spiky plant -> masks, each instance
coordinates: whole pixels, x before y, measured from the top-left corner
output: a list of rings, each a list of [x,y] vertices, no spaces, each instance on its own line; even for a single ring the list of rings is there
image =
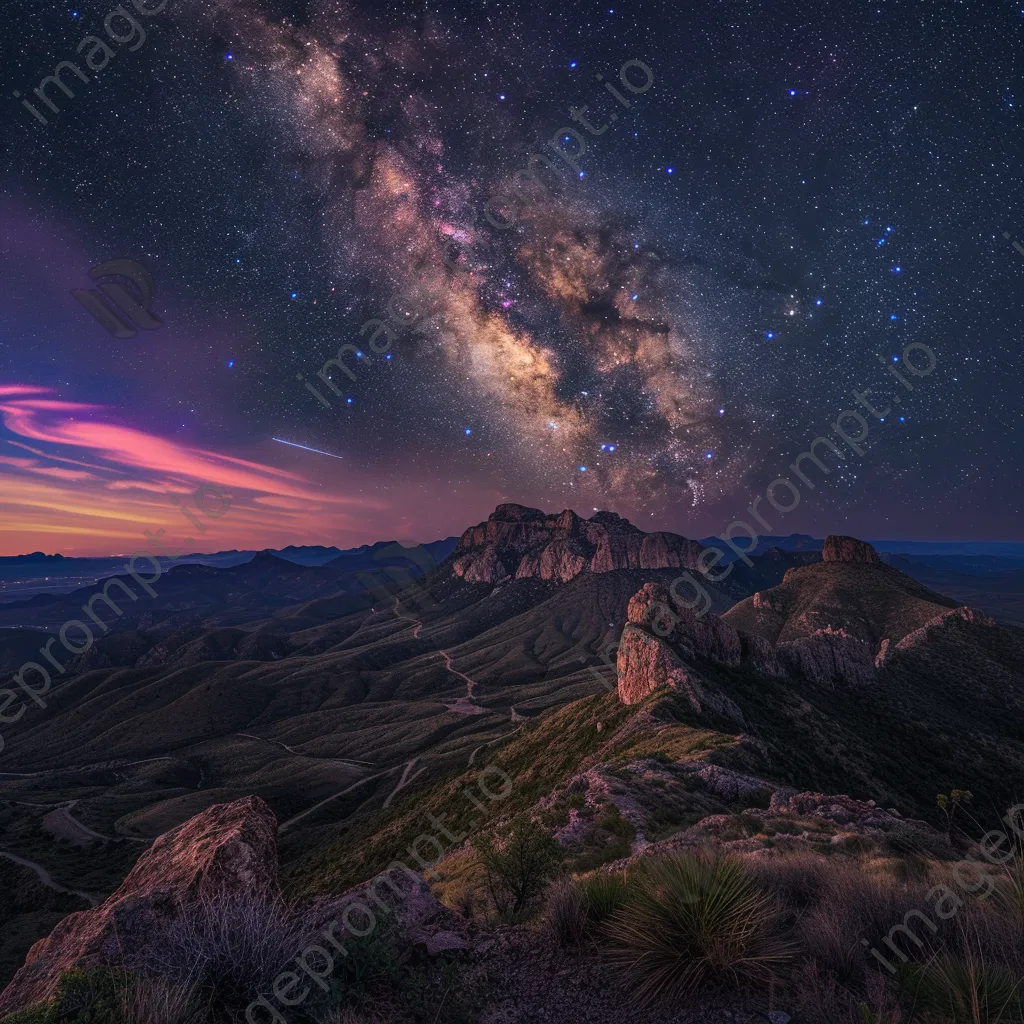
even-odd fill
[[[582,944],[587,932],[587,905],[579,883],[569,878],[560,878],[549,886],[545,899],[545,917],[548,927],[556,939],[563,945],[572,946]]]
[[[584,901],[587,919],[593,926],[600,926],[622,907],[627,895],[627,879],[624,872],[596,872],[579,880],[579,885]]]
[[[908,989],[916,1011],[930,1024],[1020,1024],[1024,1019],[1021,991],[1022,980],[1003,967],[985,963],[976,952],[969,951],[961,958],[944,955],[917,966],[909,976]]]
[[[773,980],[792,952],[779,933],[779,911],[775,898],[759,887],[737,860],[690,853],[674,857],[645,860],[630,872],[626,901],[605,923],[613,963],[623,971],[643,1005],[662,999],[676,1000],[709,981]]]

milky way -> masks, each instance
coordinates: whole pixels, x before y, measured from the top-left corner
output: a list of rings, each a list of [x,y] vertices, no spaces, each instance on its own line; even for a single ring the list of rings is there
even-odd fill
[[[87,83],[46,126],[10,101],[1,266],[8,281],[1,386],[40,388],[191,451],[216,452],[297,473],[330,495],[454,532],[501,500],[615,511],[693,536],[719,531],[803,451],[911,341],[933,346],[943,372],[877,432],[863,457],[845,459],[779,529],[890,534],[1014,532],[1019,470],[1019,257],[1004,234],[1024,238],[1015,70],[1024,18],[1017,10],[923,10],[810,3],[600,5],[579,0],[510,6],[495,0],[360,2],[203,0],[142,17],[148,36]],[[87,268],[110,259],[135,259],[154,275],[161,328],[115,344],[66,297],[88,283]],[[32,11],[7,63],[8,93],[36,83],[103,22],[92,11]],[[345,457],[340,462],[274,443],[274,437]],[[355,529],[352,518],[308,529]]]
[[[273,94],[272,110],[309,177],[321,186],[325,248],[341,274],[366,273],[384,296],[396,289],[428,303],[430,316],[416,334],[444,358],[442,373],[487,411],[489,430],[516,456],[555,483],[586,471],[607,496],[638,502],[682,497],[694,505],[712,483],[717,490],[736,480],[743,465],[705,470],[706,452],[719,449],[721,399],[707,351],[701,351],[699,326],[680,316],[671,296],[681,282],[652,246],[640,243],[608,194],[588,196],[574,153],[587,146],[568,139],[533,162],[547,175],[525,183],[507,173],[512,146],[492,165],[461,172],[449,165],[440,115],[425,83],[440,72],[465,74],[467,56],[427,26],[419,37],[405,29],[376,33],[352,9],[335,9],[302,27],[271,23],[248,5],[226,1],[210,9],[211,22],[231,40],[235,72],[256,93]],[[518,203],[487,203],[492,195],[520,196]],[[525,162],[531,139],[523,138],[520,148]],[[631,94],[619,84],[620,105]],[[391,125],[371,135],[367,125]],[[652,86],[639,76],[645,99]]]

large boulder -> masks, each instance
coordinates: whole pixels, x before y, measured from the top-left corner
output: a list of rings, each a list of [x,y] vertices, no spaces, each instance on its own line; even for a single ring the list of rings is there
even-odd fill
[[[215,805],[154,840],[119,888],[98,907],[69,915],[58,923],[51,934],[33,945],[24,964],[0,995],[0,1017],[45,1001],[54,995],[61,976],[70,969],[137,964],[181,914],[183,907],[205,897],[222,898],[231,894],[273,898],[279,895],[275,815],[261,797],[251,796],[228,803]]]

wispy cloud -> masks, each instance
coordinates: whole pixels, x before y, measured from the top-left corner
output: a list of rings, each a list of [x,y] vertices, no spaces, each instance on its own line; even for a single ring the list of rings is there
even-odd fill
[[[332,543],[373,533],[391,504],[368,495],[363,486],[346,486],[344,475],[332,474],[332,490],[297,473],[257,461],[183,444],[121,422],[119,413],[101,406],[57,399],[49,389],[28,385],[0,385],[0,415],[10,436],[6,444],[33,457],[11,454],[0,455],[0,552],[16,553],[40,547],[40,536],[61,535],[60,551],[78,554],[107,554],[138,549],[144,529],[165,526],[169,531],[193,533],[171,503],[172,495],[185,500],[202,482],[213,484],[231,497],[230,517],[222,520],[195,547],[204,549],[257,547],[291,543]]]

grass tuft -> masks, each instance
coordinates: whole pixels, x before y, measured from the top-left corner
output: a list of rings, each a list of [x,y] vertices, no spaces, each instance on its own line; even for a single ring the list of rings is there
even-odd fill
[[[709,982],[773,981],[792,953],[780,935],[778,906],[775,899],[762,889],[737,860],[690,853],[674,857],[643,860],[630,872],[627,896],[622,906],[610,916],[605,928],[612,949],[611,959],[635,988],[637,998],[644,1005],[663,999],[675,1001]]]

